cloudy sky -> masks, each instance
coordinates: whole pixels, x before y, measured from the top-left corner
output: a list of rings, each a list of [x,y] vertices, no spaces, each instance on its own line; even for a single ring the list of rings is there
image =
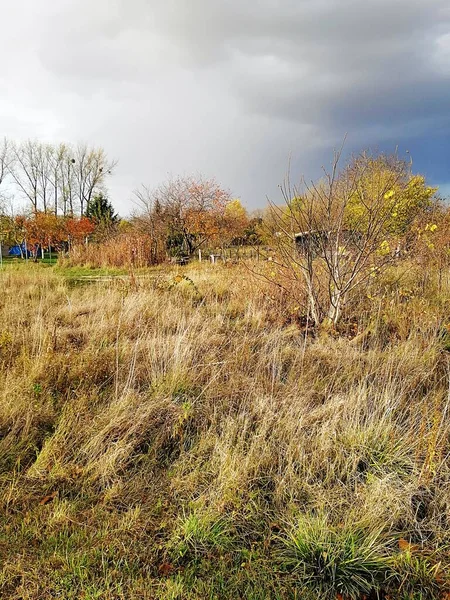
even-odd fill
[[[348,132],[347,151],[369,148],[410,151],[416,168],[450,195],[450,0],[180,0],[0,0],[2,31],[0,38],[0,135],[16,139],[35,138],[47,141],[86,142],[101,146],[120,163],[110,184],[112,202],[124,215],[131,210],[131,191],[141,183],[156,185],[172,174],[202,173],[214,177],[252,208],[264,205],[266,195],[277,200],[277,184],[283,180],[290,155],[295,176],[315,177]]]

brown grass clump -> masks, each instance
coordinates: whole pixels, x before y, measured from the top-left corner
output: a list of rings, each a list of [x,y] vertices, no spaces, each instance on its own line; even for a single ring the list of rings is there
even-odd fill
[[[180,270],[150,271],[138,279],[124,277],[77,286],[59,273],[35,266],[0,271],[0,597],[5,598],[156,598],[167,599],[360,598],[379,593],[402,599],[442,597],[449,583],[450,435],[448,392],[449,357],[445,326],[450,320],[446,298],[410,292],[407,298],[387,280],[383,300],[362,298],[355,330],[344,322],[341,335],[310,336],[272,288],[250,277],[245,267],[214,267],[203,264]]]

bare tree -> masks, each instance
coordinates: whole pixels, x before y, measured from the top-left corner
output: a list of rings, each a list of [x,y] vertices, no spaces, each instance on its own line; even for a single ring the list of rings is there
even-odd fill
[[[60,157],[59,161],[60,181],[61,190],[60,194],[63,213],[64,217],[68,215],[73,216],[76,212],[76,207],[75,203],[76,199],[76,179],[75,164],[76,162],[72,155],[71,149],[67,145],[63,144],[59,148],[59,153]]]
[[[53,206],[52,197],[55,191],[54,185],[52,187],[53,169],[54,147],[49,144],[43,144],[39,143],[36,148],[36,165],[38,180],[38,192],[41,202],[41,208],[44,213],[48,212],[50,206]]]
[[[83,216],[94,194],[101,191],[107,176],[111,174],[116,165],[116,161],[109,161],[103,148],[89,148],[85,143],[77,146],[73,156],[76,187],[76,191],[80,205],[80,211]]]
[[[337,172],[342,150],[335,154],[331,169],[320,182],[308,184],[304,182],[301,187],[291,186],[289,176],[281,188],[284,201],[283,207],[271,204],[273,238],[277,251],[277,264],[287,279],[303,281],[308,299],[310,315],[315,324],[337,324],[344,308],[355,290],[368,281],[370,277],[380,273],[395,257],[389,242],[389,231],[402,195],[411,177],[407,164],[395,155],[389,156],[382,155],[375,157],[364,153],[354,158],[342,172]],[[420,208],[417,202],[410,210]]]
[[[166,248],[166,242],[168,226],[164,210],[159,201],[154,199],[152,190],[148,187],[142,184],[139,188],[134,191],[135,203],[138,208],[133,217],[133,222],[138,232],[149,237],[151,241],[150,248],[150,262],[157,263],[164,259]]]
[[[39,168],[39,143],[35,141],[29,140],[23,144],[12,144],[11,147],[13,158],[11,166],[9,170],[13,180],[21,193],[30,201],[32,210],[35,214],[38,210],[40,177]]]
[[[64,145],[62,144],[52,148],[49,158],[50,165],[49,172],[49,178],[53,196],[53,211],[56,216],[60,207],[60,198],[63,194],[59,193],[62,191],[61,168],[64,155]]]
[[[9,170],[13,180],[22,195],[30,201],[33,213],[40,211],[46,213],[53,210],[57,215],[58,192],[59,194],[58,158],[57,150],[52,144],[44,144],[37,141],[28,140],[26,143],[12,145],[14,159]]]
[[[11,151],[11,146],[7,139],[8,138],[4,138],[0,146],[0,187],[7,177],[12,160]]]
[[[10,174],[13,183],[22,196],[29,201],[33,213],[40,211],[57,213],[60,209],[64,215],[84,214],[90,202],[96,193],[105,193],[105,182],[117,163],[108,159],[103,148],[90,148],[85,145],[79,145],[74,149],[67,144],[51,145],[32,140],[16,144],[10,144],[5,140],[0,150],[0,185],[6,174]]]
[[[0,215],[3,215],[5,213],[7,197],[3,189],[7,180],[12,159],[11,154],[11,150],[10,145],[6,137],[0,145]]]

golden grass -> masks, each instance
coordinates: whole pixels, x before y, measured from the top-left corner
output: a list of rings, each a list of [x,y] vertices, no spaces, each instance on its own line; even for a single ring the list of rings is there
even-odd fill
[[[215,598],[324,598],[343,593],[355,598],[368,587],[397,591],[399,598],[439,597],[448,584],[450,508],[449,358],[440,331],[450,319],[449,304],[444,297],[410,291],[407,300],[395,284],[386,283],[383,301],[362,299],[357,320],[361,331],[370,323],[372,334],[356,344],[347,335],[304,337],[285,298],[241,268],[203,265],[174,270],[155,269],[139,279],[123,277],[87,285],[74,285],[59,273],[34,266],[0,271],[0,526],[0,597],[5,598]],[[323,574],[307,578],[303,560],[312,560],[325,543],[328,555],[339,545],[335,560],[349,584],[344,590]],[[384,578],[357,583],[375,558]],[[362,571],[342,570],[348,544],[356,554],[349,562]],[[398,540],[407,540],[415,552],[399,548]],[[297,532],[307,520],[305,538]]]

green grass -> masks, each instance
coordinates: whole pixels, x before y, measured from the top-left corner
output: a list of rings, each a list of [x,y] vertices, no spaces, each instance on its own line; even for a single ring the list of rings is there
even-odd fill
[[[341,527],[331,526],[325,517],[308,515],[299,517],[295,525],[291,526],[285,535],[280,537],[279,561],[281,570],[290,572],[297,580],[300,586],[309,590],[325,600],[335,598],[339,594],[348,599],[357,600],[363,594],[369,594],[372,590],[379,591],[386,586],[393,573],[388,559],[387,543],[380,531],[371,531],[357,523]]]
[[[56,265],[54,268],[57,273],[68,279],[79,279],[85,277],[91,277],[114,276],[126,275],[128,273],[128,269],[107,267],[101,268],[95,268],[76,266],[71,266],[69,267]]]
[[[116,268],[110,267],[98,268],[94,268],[82,266],[64,266],[59,264],[58,254],[52,254],[52,258],[47,252],[42,260],[40,257],[36,263],[33,258],[29,258],[28,260],[14,257],[3,257],[3,268],[8,269],[12,268],[23,269],[53,267],[58,274],[69,279],[86,277],[109,276],[116,276],[128,274],[129,270],[124,268]]]
[[[192,512],[189,514],[179,518],[179,522],[170,541],[171,553],[175,561],[191,557],[191,559],[200,558],[211,552],[223,553],[232,549],[234,542],[232,533],[233,529],[232,525],[224,517],[198,513],[199,512]]]

